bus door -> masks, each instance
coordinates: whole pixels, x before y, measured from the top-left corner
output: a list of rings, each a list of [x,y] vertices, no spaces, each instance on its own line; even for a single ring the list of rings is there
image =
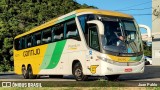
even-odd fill
[[[96,63],[96,59],[97,57],[96,52],[99,52],[100,50],[99,41],[98,34],[98,30],[97,25],[93,24],[91,24],[90,26],[89,24],[88,33],[89,31],[88,35],[89,33],[88,38],[88,44],[90,48],[87,53],[87,60],[88,60],[86,64],[88,69],[89,69],[92,74],[95,74],[96,72],[96,68],[98,63]]]

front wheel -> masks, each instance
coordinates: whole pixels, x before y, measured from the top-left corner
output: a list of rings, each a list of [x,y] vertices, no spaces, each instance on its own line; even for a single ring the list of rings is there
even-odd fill
[[[74,66],[73,73],[74,76],[77,81],[84,81],[88,80],[88,76],[84,75],[82,69],[82,67],[80,63],[76,63]]]
[[[108,79],[108,81],[114,81],[118,80],[118,79],[120,75],[106,75],[106,76]]]

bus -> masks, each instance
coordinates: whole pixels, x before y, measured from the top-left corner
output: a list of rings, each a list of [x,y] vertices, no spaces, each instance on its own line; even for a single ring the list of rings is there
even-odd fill
[[[103,10],[95,9],[79,9],[54,19],[34,28],[27,32],[23,33],[19,35],[14,38],[14,70],[16,74],[22,74],[25,79],[31,79],[36,78],[39,76],[48,75],[52,78],[61,78],[65,75],[73,75],[77,81],[83,81],[87,80],[89,76],[106,76],[110,80],[116,80],[120,75],[124,74],[143,73],[144,71],[143,49],[141,35],[138,25],[133,17],[129,15],[123,13],[112,11]]]

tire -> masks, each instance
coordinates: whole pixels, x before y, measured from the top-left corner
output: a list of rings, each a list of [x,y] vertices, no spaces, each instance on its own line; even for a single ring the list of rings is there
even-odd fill
[[[145,61],[145,65],[150,65],[150,62],[149,61]]]
[[[25,66],[22,66],[22,74],[24,78],[24,79],[28,79],[29,77],[28,71],[26,70]]]
[[[49,75],[49,78],[63,78],[63,75]]]
[[[108,81],[117,81],[120,75],[106,75],[106,76],[108,79]]]
[[[27,72],[28,70],[29,79],[36,79],[37,75],[33,75],[32,67],[30,66],[28,66]]]
[[[82,69],[83,71],[81,64],[79,62],[75,64],[73,70],[73,74],[76,80],[79,81],[84,81],[88,80],[88,76],[84,75]]]

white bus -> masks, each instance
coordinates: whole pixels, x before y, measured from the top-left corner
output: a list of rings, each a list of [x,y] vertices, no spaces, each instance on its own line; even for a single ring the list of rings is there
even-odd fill
[[[14,69],[17,74],[23,74],[24,78],[28,79],[29,78],[36,78],[36,75],[48,75],[51,77],[61,77],[64,75],[73,75],[77,81],[83,81],[88,79],[88,76],[107,76],[108,80],[114,80],[118,78],[122,74],[143,73],[144,69],[143,50],[141,35],[137,24],[132,16],[125,14],[117,12],[103,10],[93,9],[79,9],[81,10],[76,10],[63,16],[57,18],[43,24],[25,33],[19,35],[15,37],[14,42]]]

